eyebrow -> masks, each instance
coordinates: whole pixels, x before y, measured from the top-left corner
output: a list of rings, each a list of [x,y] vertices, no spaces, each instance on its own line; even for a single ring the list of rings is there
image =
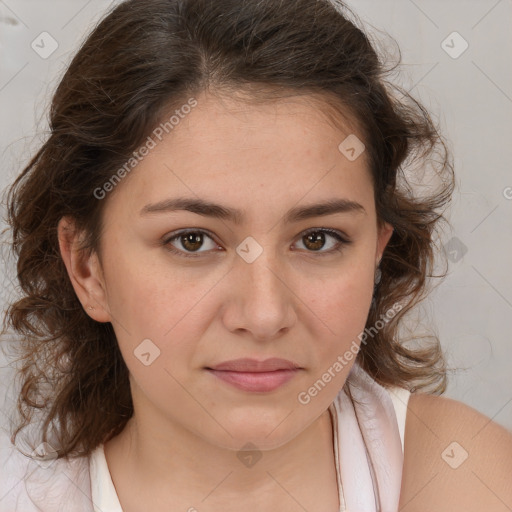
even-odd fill
[[[159,213],[168,213],[180,210],[188,211],[200,215],[224,220],[228,220],[236,224],[242,224],[244,217],[243,211],[238,209],[232,208],[201,199],[197,198],[176,198],[165,200],[144,206],[140,212],[141,216],[149,215]],[[336,198],[320,203],[292,208],[285,215],[283,221],[286,224],[297,222],[314,217],[325,216],[340,213],[360,213],[367,214],[366,210],[361,204],[354,201],[342,198]]]

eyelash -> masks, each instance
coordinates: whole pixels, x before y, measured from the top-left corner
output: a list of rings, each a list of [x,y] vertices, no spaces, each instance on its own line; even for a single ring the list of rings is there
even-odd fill
[[[197,234],[204,234],[214,241],[212,235],[207,231],[200,229],[189,229],[173,233],[170,238],[165,238],[162,243],[166,250],[179,256],[187,258],[197,258],[209,251],[207,251],[192,253],[188,253],[172,246],[171,243],[182,236],[192,233]],[[337,231],[327,228],[311,228],[301,233],[298,238],[302,238],[311,233],[326,233],[334,238],[338,241],[339,245],[336,247],[327,251],[320,252],[316,251],[307,251],[307,252],[323,256],[330,255],[336,252],[341,252],[344,246],[349,245],[353,242]]]

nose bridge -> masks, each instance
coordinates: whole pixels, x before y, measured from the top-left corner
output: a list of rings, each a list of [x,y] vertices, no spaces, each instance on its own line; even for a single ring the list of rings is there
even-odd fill
[[[286,272],[283,264],[276,255],[276,251],[268,246],[262,245],[249,237],[237,247],[238,258],[235,264],[235,271],[233,276],[235,280],[234,286],[238,315],[237,325],[253,332],[255,336],[264,338],[271,336],[284,327],[289,327],[289,315],[291,310],[290,295],[290,287],[286,283]],[[268,241],[272,237],[267,237]]]
[[[237,278],[240,277],[250,288],[249,293],[254,294],[263,293],[269,301],[277,294],[282,293],[284,274],[284,269],[282,263],[276,255],[276,251],[271,248],[269,244],[261,245],[252,237],[248,237],[245,241],[241,243],[237,249],[237,253],[240,259],[237,264],[240,268],[240,273],[237,273]],[[266,239],[270,240],[271,236]]]

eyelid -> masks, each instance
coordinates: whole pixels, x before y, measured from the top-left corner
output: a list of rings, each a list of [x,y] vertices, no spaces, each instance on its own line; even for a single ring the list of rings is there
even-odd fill
[[[181,256],[194,258],[210,252],[211,251],[204,251],[193,253],[187,253],[179,249],[177,249],[171,245],[171,242],[177,239],[181,236],[190,233],[197,233],[207,235],[215,243],[220,246],[221,245],[217,242],[214,234],[208,230],[203,228],[185,228],[173,232],[168,235],[164,236],[161,243],[168,250],[173,253],[177,254]]]
[[[172,246],[171,242],[183,235],[190,233],[197,233],[206,235],[215,243],[220,246],[216,239],[215,235],[209,230],[202,228],[185,228],[173,232],[163,237],[161,244],[170,252],[186,258],[197,258],[204,254],[210,253],[210,251],[188,252],[183,251]],[[322,227],[312,227],[300,232],[296,237],[297,240],[311,233],[320,232],[328,233],[327,234],[338,240],[338,247],[325,251],[305,251],[312,255],[327,256],[341,251],[343,247],[352,243],[352,240],[342,231],[337,229]]]

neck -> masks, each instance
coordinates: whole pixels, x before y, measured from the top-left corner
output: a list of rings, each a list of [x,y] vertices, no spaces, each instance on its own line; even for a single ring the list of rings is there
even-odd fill
[[[148,499],[152,504],[151,510],[158,510],[159,505],[169,511],[168,503],[181,504],[182,508],[176,506],[175,510],[202,510],[226,510],[232,506],[233,500],[246,511],[268,509],[320,511],[319,504],[322,496],[328,500],[328,507],[322,510],[339,510],[333,448],[332,421],[328,410],[291,441],[275,449],[243,454],[217,446],[169,421],[163,429],[161,424],[145,413],[143,417],[134,415],[120,435],[105,444],[105,455],[123,510],[136,510],[135,500],[148,507]]]

